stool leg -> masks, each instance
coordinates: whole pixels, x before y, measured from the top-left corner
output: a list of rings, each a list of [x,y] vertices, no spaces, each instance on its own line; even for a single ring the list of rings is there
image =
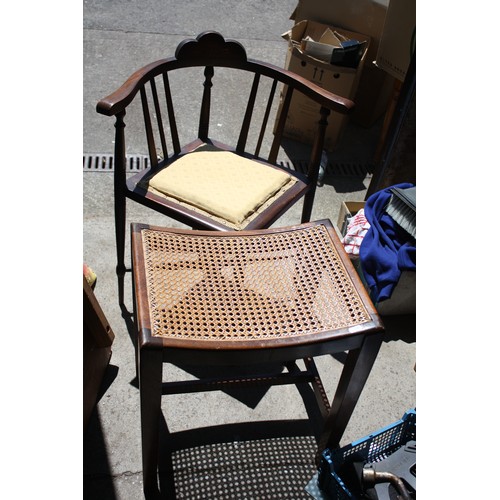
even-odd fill
[[[349,351],[331,407],[330,413],[326,419],[324,430],[319,442],[319,450],[320,454],[325,448],[334,448],[338,447],[342,437],[366,382],[379,351],[383,338],[383,331],[375,334],[366,335],[362,345],[360,348]]]
[[[147,498],[156,498],[158,495],[158,476],[159,426],[161,411],[162,381],[162,354],[160,350],[142,349],[139,354],[139,377],[141,420],[142,453],[143,471],[143,480],[144,492]]]

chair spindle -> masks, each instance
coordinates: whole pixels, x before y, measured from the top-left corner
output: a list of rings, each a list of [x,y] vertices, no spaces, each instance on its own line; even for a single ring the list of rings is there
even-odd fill
[[[258,157],[259,155],[268,121],[272,105],[276,91],[278,81],[274,78],[272,85],[268,100],[259,136],[255,152],[255,156]]]
[[[174,154],[178,154],[181,150],[175,117],[173,102],[168,76],[166,72],[163,74],[163,78],[165,94],[170,128],[172,142]]]
[[[153,133],[147,97],[145,88],[143,85],[140,90],[145,127],[147,141],[150,160],[151,164],[151,168],[155,168],[158,164],[158,160],[156,152],[156,148]]]
[[[168,158],[168,153],[163,124],[162,116],[161,111],[156,84],[153,77],[150,82],[153,99],[157,121],[158,129],[159,134],[162,147],[163,158],[165,159]]]
[[[204,72],[205,80],[203,84],[204,88],[200,115],[199,132],[198,134],[200,139],[204,140],[208,140],[209,122],[210,117],[211,95],[212,79],[214,74],[214,70],[213,66],[206,66]]]
[[[288,112],[290,105],[293,93],[293,88],[289,85],[286,90],[286,91],[281,110],[273,141],[268,159],[268,161],[272,163],[276,163],[278,153],[283,134]]]
[[[254,76],[253,82],[245,113],[239,138],[236,149],[239,152],[244,152],[245,150],[246,144],[254,107],[260,79],[260,74],[256,73]]]

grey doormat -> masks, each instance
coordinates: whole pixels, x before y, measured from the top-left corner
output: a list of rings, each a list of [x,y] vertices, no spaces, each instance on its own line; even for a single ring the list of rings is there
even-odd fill
[[[313,436],[295,436],[289,437],[213,444],[177,451],[172,454],[172,467],[174,476],[176,499],[201,499],[234,500],[239,499],[312,499],[305,489],[317,470],[315,464],[316,442]]]

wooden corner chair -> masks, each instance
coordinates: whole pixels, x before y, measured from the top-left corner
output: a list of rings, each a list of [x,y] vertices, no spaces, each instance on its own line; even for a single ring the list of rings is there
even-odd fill
[[[178,45],[174,56],[154,62],[138,70],[117,90],[97,103],[97,113],[115,117],[114,190],[119,302],[123,303],[125,265],[126,198],[133,200],[192,228],[224,231],[268,228],[300,199],[304,197],[301,223],[310,220],[314,200],[327,121],[331,110],[345,115],[354,107],[353,102],[324,90],[294,73],[267,63],[248,58],[245,49],[239,42],[225,39],[218,32],[203,32],[195,39],[185,40]],[[294,93],[305,94],[318,108],[317,134],[311,148],[307,172],[302,173],[277,164],[287,113]],[[126,176],[126,152],[141,138],[145,139],[142,146],[147,153],[150,167],[132,176]],[[241,124],[239,130],[226,130],[224,119],[229,111]],[[129,132],[125,141],[125,119],[126,112]],[[224,95],[231,87],[237,98]],[[196,85],[197,93],[188,92],[190,84]],[[195,123],[187,123],[194,117]],[[201,102],[195,104],[197,96]]]

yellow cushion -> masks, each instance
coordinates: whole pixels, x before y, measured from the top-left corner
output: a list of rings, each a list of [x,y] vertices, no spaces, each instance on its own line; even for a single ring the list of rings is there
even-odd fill
[[[152,177],[149,181],[149,185],[160,192],[213,214],[236,224],[240,223],[250,214],[256,210],[287,183],[291,177],[287,173],[248,159],[227,151],[196,151],[180,158],[171,165]]]

